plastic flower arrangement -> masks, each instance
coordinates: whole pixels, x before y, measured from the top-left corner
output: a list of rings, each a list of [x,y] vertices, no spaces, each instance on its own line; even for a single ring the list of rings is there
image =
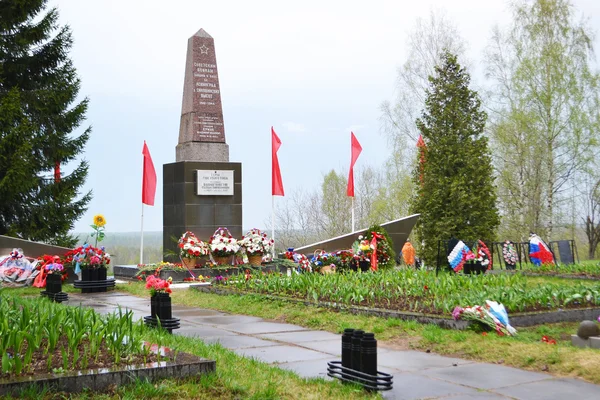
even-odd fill
[[[79,273],[81,269],[90,268],[107,268],[110,263],[110,255],[106,253],[104,247],[96,248],[87,243],[73,250],[68,251],[65,255],[63,264],[74,267],[74,273]]]
[[[293,248],[288,248],[284,255],[285,258],[293,261],[298,264],[297,272],[312,272],[311,264],[306,256],[306,255],[295,252]]]
[[[227,228],[223,228],[219,227],[211,237],[209,241],[209,245],[210,251],[213,256],[222,257],[226,257],[235,255],[239,250],[240,246],[238,244],[236,239],[232,237],[232,236]]]
[[[243,248],[248,255],[262,255],[270,253],[272,251],[274,243],[273,239],[269,239],[266,233],[261,232],[259,229],[254,228],[247,232],[238,243],[241,248]]]
[[[339,267],[342,269],[348,270],[352,268],[352,265],[355,261],[355,256],[352,250],[340,250],[333,254],[335,255],[335,256],[338,260]]]
[[[179,257],[186,258],[194,258],[199,257],[203,255],[208,255],[210,251],[208,245],[200,240],[192,232],[188,231],[181,236],[178,242],[178,246],[180,250]]]
[[[357,261],[369,261],[373,252],[374,248],[364,236],[358,236],[358,241],[355,241],[353,245],[353,258]]]
[[[482,267],[487,267],[489,270],[491,266],[491,256],[489,251],[486,245],[480,240],[479,240],[474,250],[463,251],[463,258],[466,263],[481,263]]]
[[[47,274],[63,274],[64,268],[63,264],[61,264],[57,262],[54,262],[46,264],[44,268]]]
[[[507,266],[513,269],[515,268],[516,264],[519,260],[517,252],[513,243],[507,240],[508,241],[505,241],[502,248],[503,258]]]
[[[166,280],[161,279],[153,275],[149,275],[146,279],[146,283],[145,288],[150,290],[151,297],[157,294],[161,293],[165,293],[169,294],[173,291],[169,288],[173,278],[170,277]]]
[[[490,328],[496,331],[499,336],[509,335],[508,336],[516,335],[517,331],[509,324],[508,315],[503,305],[494,301],[486,300],[486,305],[482,307],[478,305],[464,308],[457,306],[452,313],[454,320],[464,320],[477,322],[479,324],[484,327]]]
[[[323,251],[316,250],[311,260],[312,270],[320,272],[326,271],[329,272],[335,271],[336,267],[335,262],[335,257],[331,253],[327,253]]]

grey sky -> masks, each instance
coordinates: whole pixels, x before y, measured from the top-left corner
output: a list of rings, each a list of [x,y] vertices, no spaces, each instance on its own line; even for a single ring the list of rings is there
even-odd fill
[[[274,126],[283,143],[278,155],[286,194],[297,188],[315,188],[321,183],[322,175],[332,169],[347,171],[350,159],[350,129],[354,131],[364,150],[356,165],[380,165],[388,155],[385,137],[380,133],[379,108],[382,101],[393,98],[397,68],[405,61],[406,37],[418,17],[427,18],[431,10],[444,10],[447,18],[455,23],[467,43],[475,79],[481,75],[481,55],[495,23],[505,24],[510,20],[506,0],[343,1],[234,1],[214,1],[53,0],[50,4],[59,8],[62,23],[71,25],[75,42],[71,55],[82,81],[81,95],[91,98],[87,124],[92,124],[93,132],[84,157],[91,163],[86,188],[95,191],[89,210],[75,226],[75,231],[88,231],[94,214],[103,213],[107,220],[107,232],[140,230],[142,154],[143,140],[147,141],[158,174],[158,184],[155,207],[145,207],[145,231],[162,231],[162,164],[174,162],[179,128],[187,39],[202,27],[215,39],[224,115],[226,140],[230,147],[230,160],[243,163],[244,229],[263,227],[271,212],[270,179],[270,126]],[[600,2],[596,0],[574,0],[575,7],[589,18],[591,27],[600,27]]]

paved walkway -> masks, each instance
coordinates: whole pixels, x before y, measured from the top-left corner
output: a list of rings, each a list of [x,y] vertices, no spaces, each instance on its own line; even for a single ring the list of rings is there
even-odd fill
[[[572,397],[578,400],[600,399],[600,386],[573,379],[557,378],[547,374],[531,372],[494,364],[479,363],[415,351],[399,351],[380,347],[378,353],[378,367],[380,371],[393,374],[393,391],[382,392],[386,399],[488,399],[563,400]],[[326,376],[327,362],[340,359],[341,343],[340,335],[322,331],[313,331],[303,327],[290,324],[270,322],[256,317],[229,314],[206,309],[178,306],[173,306],[173,316],[181,319],[181,329],[175,330],[175,334],[200,338],[209,343],[219,342],[225,347],[241,355],[255,358],[282,368],[292,370],[302,377],[320,377],[332,379]],[[132,310],[135,317],[141,318],[150,314],[150,300],[118,292],[87,294],[70,294],[70,301],[66,304],[90,307],[101,313],[111,313],[118,306]]]

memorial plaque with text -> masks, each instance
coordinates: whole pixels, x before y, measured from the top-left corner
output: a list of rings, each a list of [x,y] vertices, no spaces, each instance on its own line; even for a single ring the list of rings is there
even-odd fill
[[[225,143],[225,138],[222,107],[215,51],[214,39],[201,28],[197,33],[188,40],[188,44],[183,99],[179,143],[194,142]]]
[[[234,171],[230,170],[197,170],[197,195],[216,195],[233,196],[234,192]]]

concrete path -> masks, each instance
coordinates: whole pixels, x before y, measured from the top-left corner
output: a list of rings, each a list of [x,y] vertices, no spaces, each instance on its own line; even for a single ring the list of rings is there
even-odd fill
[[[600,400],[600,386],[573,379],[557,378],[547,374],[526,371],[500,365],[481,363],[414,351],[396,351],[380,346],[378,352],[378,370],[393,374],[393,391],[381,392],[386,399],[490,399],[563,400],[573,396],[578,400]],[[327,362],[340,359],[341,336],[323,331],[313,331],[303,327],[290,324],[270,322],[256,317],[228,314],[206,309],[178,306],[173,306],[173,316],[181,319],[181,329],[175,330],[175,334],[201,338],[208,343],[219,343],[241,355],[255,358],[282,368],[294,371],[302,377],[319,377],[330,379],[326,374]],[[119,292],[85,294],[70,294],[69,304],[90,307],[101,313],[113,312],[119,306],[133,311],[135,317],[140,318],[150,314],[150,299],[144,299]]]

